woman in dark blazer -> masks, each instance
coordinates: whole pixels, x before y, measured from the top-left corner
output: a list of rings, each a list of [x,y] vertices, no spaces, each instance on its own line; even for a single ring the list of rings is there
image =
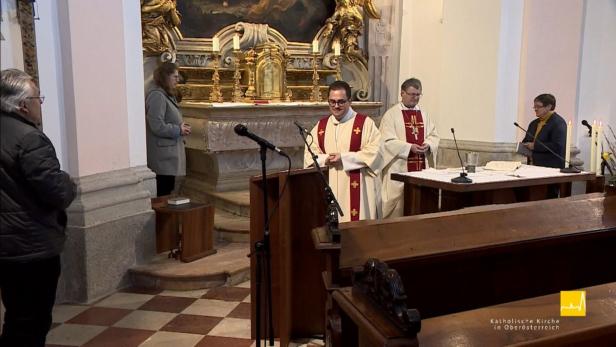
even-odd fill
[[[523,141],[524,145],[532,151],[532,165],[557,168],[565,168],[564,158],[565,154],[567,125],[564,119],[554,111],[556,103],[555,97],[550,94],[541,94],[534,99],[534,110],[537,118],[530,123],[525,137]],[[558,154],[560,158],[549,151],[546,147]]]
[[[169,195],[174,190],[175,176],[184,176],[186,171],[185,148],[183,138],[191,133],[191,127],[183,121],[176,97],[176,87],[179,79],[178,68],[174,63],[164,62],[154,72],[155,87],[146,94],[146,116],[147,122],[146,127],[147,159],[148,167],[156,173],[157,196]]]

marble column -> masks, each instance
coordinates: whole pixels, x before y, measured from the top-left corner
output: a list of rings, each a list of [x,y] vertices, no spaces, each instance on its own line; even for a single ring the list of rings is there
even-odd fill
[[[85,1],[58,0],[38,3],[40,21],[36,21],[37,43],[39,61],[44,58],[47,64],[39,65],[41,91],[48,96],[43,106],[44,129],[56,146],[63,168],[73,176],[78,186],[79,195],[68,209],[69,217],[65,250],[62,255],[63,265],[58,291],[58,302],[89,302],[130,284],[126,271],[134,265],[146,262],[155,254],[154,214],[150,205],[150,197],[155,189],[154,175],[146,166],[143,75],[143,64],[141,48],[140,2],[99,0]]]

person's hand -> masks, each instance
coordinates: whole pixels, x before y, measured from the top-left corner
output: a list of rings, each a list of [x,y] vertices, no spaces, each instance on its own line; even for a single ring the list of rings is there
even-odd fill
[[[341,157],[340,153],[332,153],[330,154],[329,154],[325,161],[325,165],[330,166],[337,166],[341,164]]]
[[[191,134],[191,126],[188,124],[184,122],[180,124],[180,127],[182,136],[186,136]]]
[[[534,143],[532,142],[526,142],[528,143],[523,143],[525,147],[526,146],[529,150],[532,150],[530,151],[534,150]]]
[[[411,146],[411,152],[417,154],[422,154],[428,151],[430,145],[425,143],[421,145],[413,144]]]

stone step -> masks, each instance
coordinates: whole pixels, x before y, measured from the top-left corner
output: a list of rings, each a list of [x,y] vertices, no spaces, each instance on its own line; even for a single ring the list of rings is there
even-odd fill
[[[217,209],[223,210],[232,214],[245,217],[250,217],[250,195],[248,190],[242,190],[240,191],[214,192],[207,192],[207,199],[215,205]]]
[[[250,242],[250,221],[248,217],[236,215],[220,209],[216,209],[215,215],[214,228],[217,241],[236,242]]]
[[[133,287],[176,290],[191,290],[209,288],[225,285],[234,285],[244,282],[250,278],[250,260],[247,256],[250,248],[248,243],[225,243],[221,242],[215,245],[217,253],[189,263],[184,263],[178,260],[168,258],[168,252],[164,252],[155,256],[149,264],[133,267],[129,271]]]

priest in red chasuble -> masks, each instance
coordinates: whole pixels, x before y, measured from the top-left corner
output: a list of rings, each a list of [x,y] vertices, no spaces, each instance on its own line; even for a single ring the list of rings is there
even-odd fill
[[[345,81],[336,81],[329,86],[328,101],[331,114],[321,119],[311,131],[312,138],[311,149],[318,157],[319,166],[327,165],[329,169],[329,184],[344,213],[339,219],[341,222],[380,218],[381,204],[381,181],[379,175],[383,165],[383,160],[381,150],[381,137],[378,128],[370,118],[354,111],[351,106],[351,88]],[[314,164],[309,152],[305,149],[304,168]]]
[[[418,171],[425,169],[429,166],[428,162],[429,156],[435,166],[439,139],[435,125],[425,111],[420,109],[418,103],[422,93],[422,86],[420,80],[412,78],[405,81],[401,87],[401,102],[388,109],[382,119],[380,125],[381,134],[384,144],[383,156],[385,165],[382,174],[383,183],[382,188],[383,216],[385,218],[402,216],[404,203],[403,198],[404,186],[402,182],[391,180],[391,173]]]

